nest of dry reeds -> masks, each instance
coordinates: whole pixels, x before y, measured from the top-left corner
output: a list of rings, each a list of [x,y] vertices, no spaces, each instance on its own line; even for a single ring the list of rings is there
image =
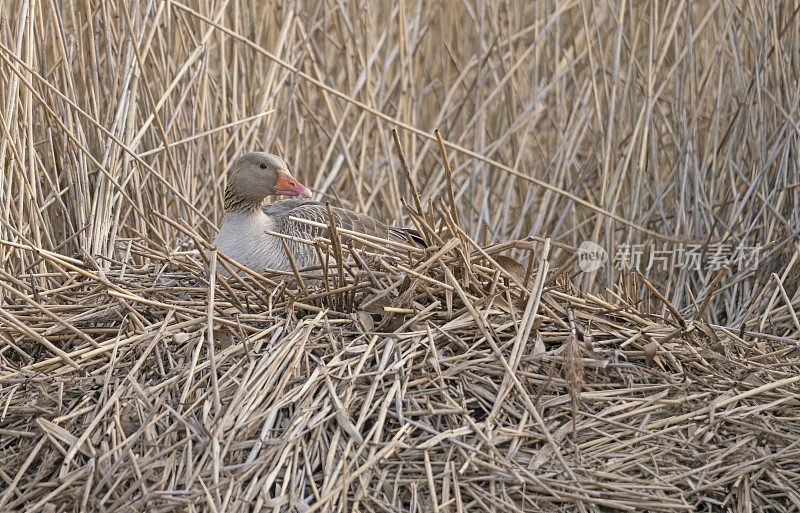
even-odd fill
[[[235,272],[235,264],[208,247],[184,222],[169,221],[195,243],[172,251],[151,240],[121,241],[126,259],[107,263],[38,251],[56,276],[1,277],[7,306],[0,313],[6,326],[0,351],[1,510],[58,511],[339,511],[732,510],[745,504],[759,511],[790,511],[798,502],[800,444],[800,377],[786,361],[797,348],[787,340],[737,332],[685,318],[641,275],[632,275],[605,298],[576,290],[570,283],[576,257],[568,247],[533,238],[484,247],[464,233],[446,200],[420,204],[407,209],[428,248],[340,233],[329,220],[328,237],[310,241],[324,257],[319,267],[282,273],[205,274],[222,266]],[[552,249],[565,256],[562,265],[550,268]]]

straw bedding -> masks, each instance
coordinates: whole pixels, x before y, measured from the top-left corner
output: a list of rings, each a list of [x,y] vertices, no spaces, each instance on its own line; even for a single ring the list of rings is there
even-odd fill
[[[642,511],[786,511],[800,507],[800,411],[794,342],[744,330],[736,332],[683,318],[640,275],[630,275],[604,298],[575,290],[568,276],[576,270],[569,248],[536,238],[482,248],[457,228],[442,203],[425,215],[409,210],[431,247],[425,249],[399,244],[377,255],[333,239],[310,241],[336,265],[290,273],[207,279],[205,270],[234,265],[196,240],[173,252],[147,240],[120,241],[121,261],[102,262],[39,251],[54,273],[46,276],[1,277],[5,301],[0,359],[0,510],[61,511]],[[190,228],[174,223],[194,241]]]

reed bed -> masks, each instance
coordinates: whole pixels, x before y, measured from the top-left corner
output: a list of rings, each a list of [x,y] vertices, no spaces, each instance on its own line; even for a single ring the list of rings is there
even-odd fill
[[[310,241],[327,257],[318,268],[206,278],[206,270],[235,266],[210,248],[169,250],[152,240],[124,241],[126,259],[105,267],[47,252],[38,253],[59,277],[57,288],[38,288],[37,277],[14,281],[16,300],[7,300],[3,315],[12,328],[2,352],[3,481],[0,510],[197,511],[521,511],[562,509],[652,511],[734,510],[748,504],[759,511],[788,511],[797,506],[800,388],[793,341],[748,331],[738,333],[700,321],[648,313],[661,298],[633,296],[640,274],[614,292],[614,303],[571,286],[570,266],[550,269],[551,240],[526,239],[483,248],[456,225],[444,200],[423,213],[409,209],[431,247],[423,249],[399,243],[375,254],[358,235]],[[502,255],[513,248],[530,256],[527,266]]]
[[[800,10],[796,2],[717,1],[609,2],[327,2],[0,0],[0,511],[434,511],[800,511],[799,263],[798,98]],[[222,214],[223,186],[234,157],[251,149],[279,152],[318,198],[419,230],[426,247],[367,238],[327,225],[329,237],[309,240],[321,257],[317,268],[261,273],[241,269],[209,245]],[[648,255],[694,249],[708,266],[646,267]],[[579,246],[591,240],[610,253],[597,272],[581,272]],[[624,245],[644,248],[639,269],[617,268],[613,253]]]

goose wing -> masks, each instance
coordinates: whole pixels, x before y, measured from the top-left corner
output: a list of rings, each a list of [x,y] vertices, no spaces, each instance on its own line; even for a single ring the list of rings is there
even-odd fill
[[[279,202],[287,205],[281,205],[282,211],[278,216],[283,232],[295,236],[310,239],[321,236],[328,238],[328,228],[329,219],[326,206],[317,202],[290,200]],[[391,228],[384,223],[370,216],[339,207],[330,207],[337,227],[362,234],[403,242],[407,242],[401,229]],[[305,219],[326,225],[325,228],[318,227],[292,220],[291,217]],[[296,203],[290,206],[288,202]]]
[[[325,205],[318,202],[300,199],[281,200],[263,206],[263,211],[273,218],[280,233],[307,240],[313,240],[318,237],[330,238],[327,226],[329,222],[328,213]],[[409,241],[423,247],[424,243],[416,231],[400,228],[393,228],[370,216],[339,207],[330,207],[337,227],[354,232],[408,244]],[[301,242],[286,240],[298,267],[318,265],[318,259],[314,247]],[[307,219],[326,226],[319,227],[297,221],[291,218]],[[350,238],[343,233],[340,238],[345,242]]]

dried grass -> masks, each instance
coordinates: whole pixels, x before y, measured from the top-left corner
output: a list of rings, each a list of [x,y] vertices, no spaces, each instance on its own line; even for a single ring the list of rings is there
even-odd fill
[[[515,2],[268,5],[257,3],[3,1],[0,8],[0,511],[553,511],[800,510],[800,377],[798,373],[798,186],[796,77],[800,68],[800,19],[796,5],[757,2]],[[319,269],[208,278],[205,271],[236,266],[206,244],[222,211],[222,185],[234,155],[258,147],[282,153],[321,198],[420,229],[430,248],[416,247],[370,240],[337,229],[340,239],[311,241],[325,258]],[[584,240],[654,246],[670,242],[764,246],[761,267],[743,267],[735,259],[707,272],[619,273],[610,262],[594,276],[576,272],[574,247]]]
[[[447,225],[445,211],[434,217],[418,215],[439,230],[424,235],[451,241],[440,247],[372,256],[344,245],[338,270],[299,270],[309,287],[297,287],[293,274],[204,279],[203,253],[171,252],[154,242],[129,241],[128,260],[103,268],[44,252],[39,255],[70,279],[58,288],[41,289],[19,281],[23,301],[7,301],[6,314],[25,323],[5,336],[15,341],[3,350],[3,477],[8,486],[0,498],[0,508],[35,510],[49,503],[67,509],[155,511],[190,508],[213,511],[290,510],[528,510],[572,505],[587,510],[606,509],[664,511],[725,508],[749,499],[759,510],[789,510],[796,498],[800,377],[790,362],[796,346],[783,338],[748,332],[741,335],[693,319],[686,324],[644,313],[636,307],[648,299],[631,297],[614,304],[575,289],[558,269],[547,273],[550,241],[515,241],[516,249],[538,255],[529,289],[504,268],[488,264],[500,247],[478,250],[475,242]],[[68,354],[49,355],[38,339],[75,346]],[[212,251],[210,267],[229,264]],[[130,265],[138,256],[150,262],[143,267]],[[330,240],[313,241],[326,253]]]

